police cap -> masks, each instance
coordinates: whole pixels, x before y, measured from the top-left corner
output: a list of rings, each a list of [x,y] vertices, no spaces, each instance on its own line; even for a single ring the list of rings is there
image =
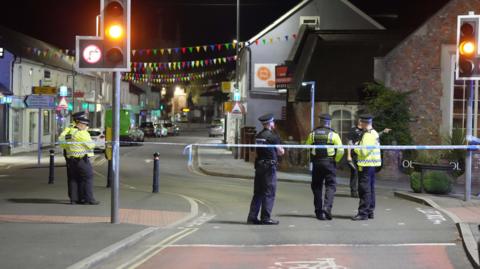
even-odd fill
[[[373,116],[370,114],[362,114],[361,116],[360,114],[360,118],[359,116],[361,122],[367,123],[371,123],[373,120]]]
[[[275,120],[273,114],[267,114],[265,115],[264,115],[258,118],[259,121],[263,124],[265,124],[271,122]]]
[[[80,123],[88,125],[90,124],[90,120],[87,118],[83,116],[81,117],[76,118],[77,123]]]
[[[319,115],[319,119],[325,121],[331,121],[331,115],[327,113],[323,114],[321,114]]]
[[[79,111],[81,112],[77,112],[72,114],[72,118],[75,120],[82,117],[85,117],[85,111]]]

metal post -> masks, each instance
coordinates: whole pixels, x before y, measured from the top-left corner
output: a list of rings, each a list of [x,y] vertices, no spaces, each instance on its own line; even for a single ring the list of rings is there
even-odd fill
[[[315,113],[315,82],[313,82],[309,85],[311,85],[311,131],[313,131],[315,127],[314,125]]]
[[[39,109],[38,112],[38,149],[37,160],[37,164],[39,165],[41,164],[42,148],[42,109]]]
[[[119,151],[120,113],[120,92],[121,72],[114,72],[114,85],[112,106],[113,106],[113,124],[112,149],[112,172],[113,176],[112,180],[111,197],[111,223],[115,224],[119,224],[119,176],[120,160]]]
[[[49,179],[48,184],[54,184],[54,174],[55,150],[52,149],[49,151],[50,155],[49,172]]]
[[[465,181],[465,192],[464,201],[470,201],[471,197],[472,170],[472,155],[473,157],[472,151],[468,150],[465,162],[465,172],[466,176]],[[470,80],[470,88],[468,97],[467,112],[467,117],[466,136],[470,138],[473,134],[473,109],[474,87],[474,81]]]
[[[311,100],[311,131],[312,133],[315,127],[315,82],[309,82],[310,86]],[[313,164],[311,161],[309,164],[309,170],[312,171],[313,171]]]
[[[236,64],[235,85],[235,91],[239,90],[239,74],[240,70],[239,66],[240,60],[239,61],[240,43],[240,0],[237,0],[236,19],[236,42],[237,40],[236,49],[236,53],[237,59]],[[239,144],[239,119],[235,117],[235,144]],[[234,158],[237,159],[239,158],[239,148],[234,148]]]
[[[158,193],[159,191],[159,185],[160,167],[159,158],[159,154],[160,153],[156,152],[152,155],[154,156],[154,160],[153,177],[152,192],[154,193]]]
[[[108,166],[107,170],[108,168],[107,175],[107,183],[106,187],[109,188],[111,187],[112,179],[112,160],[108,160]]]

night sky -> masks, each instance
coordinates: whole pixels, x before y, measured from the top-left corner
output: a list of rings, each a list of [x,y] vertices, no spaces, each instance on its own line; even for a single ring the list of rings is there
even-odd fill
[[[132,0],[132,48],[170,47],[199,45],[224,42],[229,42],[235,38],[235,24],[236,0]],[[95,17],[99,12],[99,0],[5,0],[0,18],[0,24],[42,40],[64,49],[74,49],[75,35],[95,35]],[[406,35],[412,31],[449,0],[351,0],[354,4],[392,31]],[[299,2],[299,0],[241,0],[241,28],[241,39],[245,40],[253,36]]]

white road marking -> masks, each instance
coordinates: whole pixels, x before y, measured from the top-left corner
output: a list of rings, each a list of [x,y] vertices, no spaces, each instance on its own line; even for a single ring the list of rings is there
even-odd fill
[[[416,208],[419,212],[424,214],[427,218],[429,220],[435,225],[438,225],[444,223],[442,222],[446,222],[446,218],[438,211],[434,209],[428,209]]]
[[[391,211],[392,209],[387,208],[386,211]]]
[[[401,222],[397,224],[400,226],[404,226],[406,224],[402,222]]]
[[[192,247],[205,248],[262,248],[285,247],[407,247],[430,246],[456,246],[456,243],[401,243],[397,244],[294,244],[262,245],[231,245],[199,244],[183,244],[173,245],[169,247],[176,248],[188,248]]]
[[[148,163],[152,163],[152,160],[150,159],[145,159],[145,162]]]
[[[290,225],[287,227],[292,228],[296,227],[294,226],[296,225]]]
[[[275,262],[276,269],[282,269],[286,268],[291,269],[297,268],[300,269],[345,269],[348,267],[337,265],[334,258],[317,258],[316,260],[312,261],[295,261],[279,262]]]

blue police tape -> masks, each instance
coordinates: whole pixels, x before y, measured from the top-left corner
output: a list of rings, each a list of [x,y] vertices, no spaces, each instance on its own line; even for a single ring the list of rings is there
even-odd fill
[[[194,146],[196,147],[231,148],[269,148],[282,147],[286,149],[341,149],[339,148],[348,149],[365,149],[370,150],[374,149],[387,150],[469,150],[473,151],[480,150],[480,145],[384,145],[372,146],[350,145],[310,145],[298,144],[294,145],[286,144],[273,145],[257,144],[223,144],[197,143],[191,144],[185,143],[163,142],[147,142],[125,141],[108,141],[106,142],[89,142],[98,145],[108,145],[116,143],[125,144],[163,145],[172,146],[180,146],[185,148],[185,152],[189,148]],[[36,145],[39,143],[33,142],[1,142],[0,145]],[[44,145],[54,145],[58,146],[68,144],[83,144],[86,142],[57,142],[53,143],[49,142],[45,142]]]

